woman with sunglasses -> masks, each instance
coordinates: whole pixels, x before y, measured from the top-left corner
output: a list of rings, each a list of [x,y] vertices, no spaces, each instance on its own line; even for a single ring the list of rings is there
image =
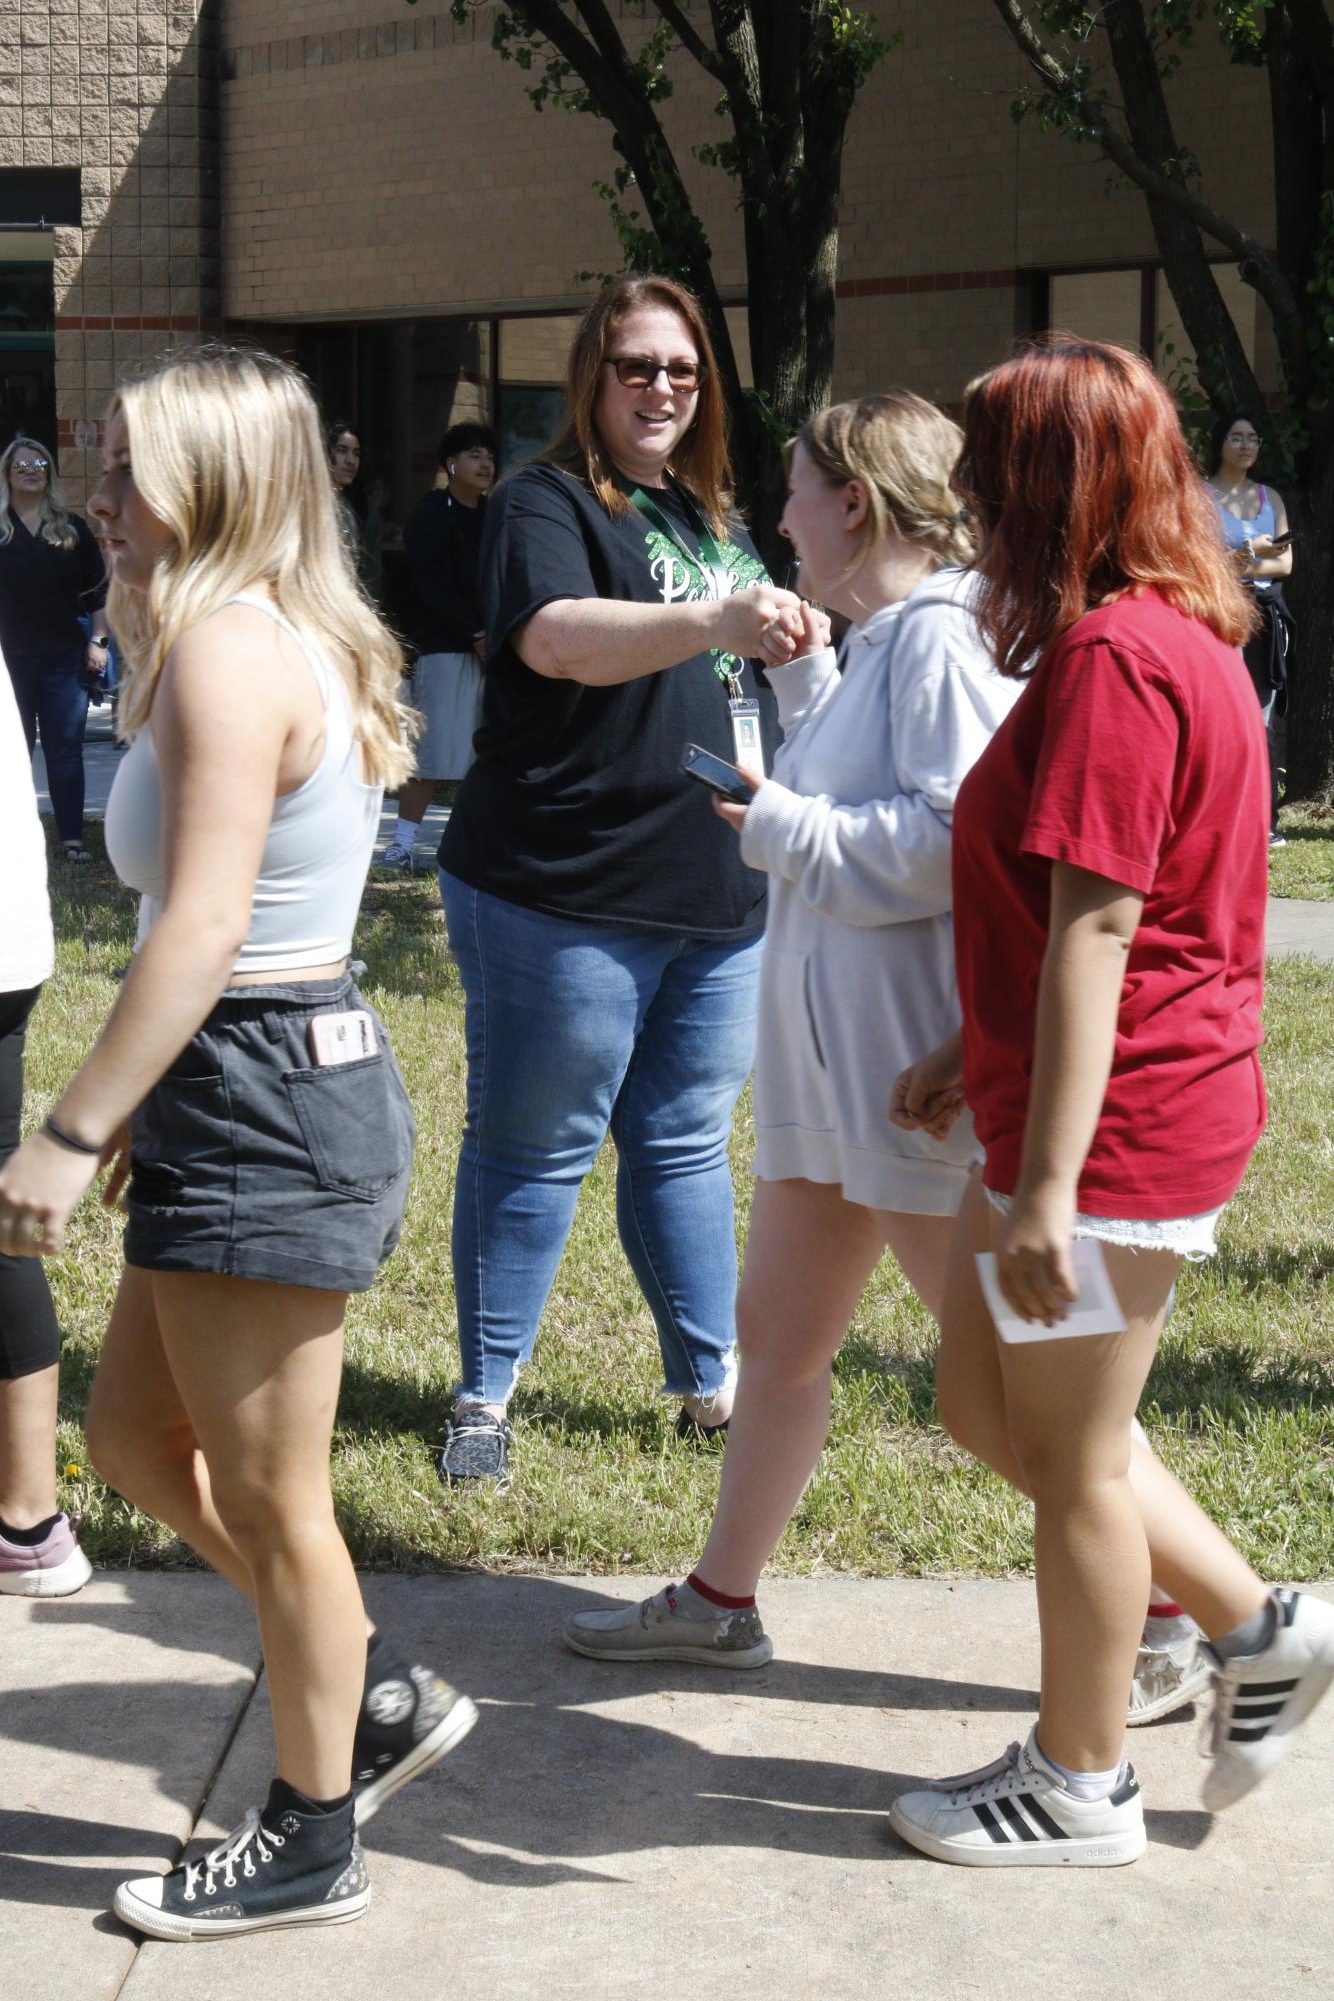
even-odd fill
[[[1259,618],[1242,651],[1260,703],[1266,731],[1270,773],[1270,848],[1285,845],[1278,829],[1279,771],[1276,725],[1287,711],[1288,665],[1294,621],[1283,596],[1283,581],[1291,574],[1293,558],[1288,520],[1281,494],[1256,477],[1262,439],[1253,418],[1242,411],[1218,421],[1211,432],[1210,471],[1206,482],[1216,508],[1224,542],[1245,589],[1253,596]]]
[[[453,1255],[463,1373],[439,1469],[444,1480],[508,1480],[508,1400],[533,1344],[585,1175],[609,1129],[618,1149],[617,1204],[621,1241],[656,1322],[667,1393],[680,1400],[682,1431],[722,1427],[732,1402],[736,1258],[728,1145],[733,1107],[752,1063],[765,878],[745,866],[705,792],[681,776],[681,756],[692,741],[733,762],[748,745],[769,758],[776,738],[774,706],[753,662],[776,664],[824,638],[824,620],[772,585],[733,510],[723,400],[699,303],[672,280],[641,276],[611,285],[584,314],[570,354],[566,419],[544,457],[504,480],[489,504],[482,561],[488,661],[476,754],[439,849],[442,897],[467,999],[468,1103],[454,1202]]]
[[[804,424],[789,455],[787,504],[780,527],[799,553],[804,582],[850,623],[841,676],[831,648],[773,671],[785,737],[774,772],[743,805],[718,800],[715,811],[737,829],[743,859],[770,877],[755,1083],[756,1181],[738,1303],[741,1370],[717,1508],[706,1545],[688,1578],[639,1603],[573,1614],[565,1642],[588,1657],[629,1662],[674,1658],[730,1670],[764,1665],[773,1655],[755,1599],[759,1583],[814,1471],[829,1425],[834,1361],[867,1280],[886,1250],[929,1313],[939,1317],[949,1245],[976,1146],[966,1119],[944,1140],[890,1125],[884,1108],[903,1060],[958,1020],[952,945],[950,858],[953,802],[961,781],[1020,691],[996,673],[972,614],[972,535],[949,485],[962,437],[951,419],[908,391],[895,390],[824,409]]]
[[[104,674],[108,660],[104,564],[87,524],[68,510],[49,451],[21,435],[0,456],[0,638],[30,755],[40,734],[57,831],[65,857],[76,864],[90,860],[83,839],[84,782],[83,744],[91,687]],[[80,620],[90,615],[92,634],[87,638]]]

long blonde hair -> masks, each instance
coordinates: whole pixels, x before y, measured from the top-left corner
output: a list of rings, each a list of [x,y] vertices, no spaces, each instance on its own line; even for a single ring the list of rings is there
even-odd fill
[[[10,500],[9,474],[12,460],[21,450],[40,454],[46,461],[48,469],[46,489],[41,499],[38,536],[56,548],[68,551],[76,547],[78,538],[63,491],[57,476],[55,456],[37,441],[19,433],[0,456],[0,547],[8,543],[14,531]]]
[[[320,421],[309,386],[292,367],[259,349],[210,346],[165,354],[117,389],[106,415],[124,414],[134,480],[142,499],[175,537],[141,592],[113,582],[106,609],[127,666],[119,716],[120,729],[131,737],[145,725],[165,660],[181,636],[243,590],[267,585],[281,614],[320,645],[343,676],[367,780],[393,786],[412,773],[411,715],[398,700],[402,652],[360,589],[338,522]]]
[[[949,482],[963,443],[963,431],[937,407],[905,389],[892,389],[828,407],[806,421],[795,440],[825,477],[839,484],[856,478],[867,488],[868,512],[864,535],[849,570],[849,575],[872,545],[891,529],[907,541],[925,546],[939,566],[970,564],[975,553],[973,536]]]

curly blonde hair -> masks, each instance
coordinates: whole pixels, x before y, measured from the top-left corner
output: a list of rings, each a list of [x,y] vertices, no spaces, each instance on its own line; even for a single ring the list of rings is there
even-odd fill
[[[134,480],[142,499],[175,537],[143,592],[112,582],[107,613],[128,667],[118,720],[126,736],[144,727],[165,660],[180,637],[241,591],[267,585],[284,617],[318,642],[343,676],[367,779],[392,787],[411,774],[414,715],[397,698],[403,663],[401,649],[361,590],[340,529],[319,416],[309,387],[293,367],[258,349],[211,345],[166,354],[117,389],[107,414],[124,414]]]

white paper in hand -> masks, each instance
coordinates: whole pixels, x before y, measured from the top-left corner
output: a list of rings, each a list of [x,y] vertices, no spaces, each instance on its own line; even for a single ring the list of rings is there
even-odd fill
[[[1000,1338],[1008,1343],[1030,1342],[1123,1332],[1127,1325],[1107,1271],[1100,1243],[1094,1239],[1074,1239],[1071,1246],[1071,1257],[1078,1293],[1064,1320],[1051,1327],[1019,1318],[1005,1300],[999,1286],[995,1253],[979,1253],[976,1259],[980,1282]]]

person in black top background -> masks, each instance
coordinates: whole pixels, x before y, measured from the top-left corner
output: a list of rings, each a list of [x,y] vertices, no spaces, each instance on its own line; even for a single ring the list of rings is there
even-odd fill
[[[421,820],[437,786],[462,779],[473,759],[473,740],[480,714],[485,640],[479,578],[479,564],[486,498],[495,479],[495,434],[486,424],[462,421],[445,432],[438,449],[438,464],[447,484],[424,496],[411,511],[403,535],[409,589],[409,637],[418,655],[413,672],[413,700],[424,721],[417,743],[417,776],[401,789],[395,833],[380,858],[380,866],[409,873]]]
[[[0,454],[0,640],[31,756],[40,732],[51,799],[63,851],[70,861],[85,862],[90,858],[83,842],[84,775],[83,741],[92,684],[104,674],[108,657],[104,560],[87,525],[67,508],[56,477],[52,455],[35,441],[20,435]],[[87,638],[80,617],[91,617],[92,637]]]
[[[728,1146],[733,1108],[751,1066],[765,886],[679,765],[688,742],[732,759],[755,738],[772,753],[777,712],[755,658],[776,664],[824,640],[825,621],[771,583],[732,507],[723,400],[699,303],[670,279],[620,279],[585,312],[571,347],[564,428],[542,459],[508,476],[489,503],[482,551],[488,662],[477,751],[439,848],[442,896],[467,1003],[468,1102],[456,1184],[452,1248],[463,1368],[439,1469],[443,1480],[508,1479],[508,1398],[532,1347],[585,1175],[609,1129],[617,1147],[620,1240],[656,1322],[667,1393],[680,1399],[682,1430],[717,1429],[729,1419],[734,1371],[736,1256]]]
[[[357,427],[341,417],[326,424],[325,435],[332,479],[339,506],[339,519],[353,556],[359,580],[373,602],[379,603],[383,588],[382,536],[384,527],[378,509],[366,488],[362,467],[362,449]]]

